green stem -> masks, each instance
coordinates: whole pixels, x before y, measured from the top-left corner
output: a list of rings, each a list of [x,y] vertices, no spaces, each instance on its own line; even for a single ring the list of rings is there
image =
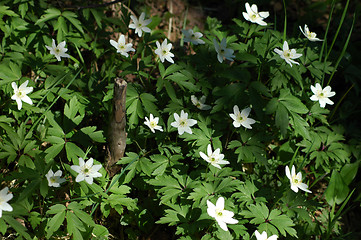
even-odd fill
[[[283,42],[287,41],[286,40],[287,23],[287,12],[285,0],[283,0],[284,12],[285,17],[284,22],[284,27],[283,38]]]

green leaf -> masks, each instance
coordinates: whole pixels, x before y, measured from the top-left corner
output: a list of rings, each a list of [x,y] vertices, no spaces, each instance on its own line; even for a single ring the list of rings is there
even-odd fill
[[[47,159],[52,159],[56,157],[62,150],[64,146],[64,144],[56,144],[46,149],[45,152],[47,155],[44,157]]]
[[[349,163],[344,165],[342,168],[340,173],[345,184],[348,185],[349,185],[356,176],[359,166],[359,162],[355,162],[353,163]]]
[[[6,232],[8,227],[4,220],[1,218],[0,219],[0,233],[3,235],[5,235]]]
[[[56,204],[56,205],[51,206],[47,212],[47,214],[56,214],[62,212],[63,212],[67,209],[66,208],[64,205],[60,204]]]
[[[82,23],[77,19],[77,15],[74,12],[66,11],[62,13],[62,17],[63,16],[75,26],[80,32],[84,34],[84,31],[82,27]]]
[[[62,211],[60,211],[53,217],[50,220],[47,224],[47,228],[46,230],[47,234],[46,237],[49,238],[53,235],[54,232],[58,230],[64,221],[66,212],[65,210],[65,206],[61,205],[62,206],[64,207]],[[56,204],[59,205],[61,204]],[[49,211],[48,212],[49,214]]]
[[[0,86],[1,86],[10,82],[16,81],[18,80],[22,77],[21,68],[16,64],[12,62],[7,62],[6,64],[5,60],[1,65],[0,63],[0,79],[3,79],[3,81],[0,81]],[[18,87],[21,84],[17,82]]]
[[[297,237],[297,231],[292,227],[295,226],[295,225],[291,219],[287,216],[281,213],[283,212],[279,211],[281,210],[275,209],[271,211],[271,212],[268,219],[269,219],[270,223],[274,225],[279,231],[282,235],[286,237],[286,232],[292,236],[295,237]]]
[[[281,89],[280,94],[279,101],[291,112],[293,112],[301,114],[305,114],[309,112],[308,108],[296,97],[290,94],[289,90]]]
[[[30,235],[27,232],[27,228],[25,227],[19,222],[12,217],[11,216],[3,215],[2,218],[19,234],[23,237],[28,240],[30,240],[32,239]]]
[[[257,203],[256,205],[252,204],[249,206],[248,207],[249,211],[247,210],[242,210],[240,214],[244,216],[246,218],[253,218],[250,222],[250,223],[255,224],[259,224],[264,222],[268,219],[269,211],[267,207],[264,203]]]
[[[69,211],[66,212],[67,225],[67,229],[69,234],[73,236],[73,239],[77,239],[82,240],[83,238],[80,232],[80,231],[84,232],[86,230],[83,223],[80,220],[73,212]]]
[[[349,192],[349,188],[348,187],[344,182],[341,175],[338,171],[334,170],[333,170],[329,184],[325,192],[325,197],[327,201],[330,205],[342,203],[346,198]]]
[[[305,119],[300,116],[296,113],[291,112],[291,120],[292,118],[291,124],[293,124],[293,128],[294,128],[296,134],[299,135],[303,136],[306,139],[310,139],[310,134],[308,130],[306,129],[310,126],[309,125]]]
[[[81,105],[76,97],[72,97],[69,103],[70,104],[65,104],[64,109],[64,114],[68,119],[68,120],[72,121],[75,125],[79,125],[83,118],[84,118],[85,114],[81,114],[77,115],[78,111],[80,114],[80,109]]]
[[[6,15],[12,17],[18,17],[18,16],[14,11],[10,10],[7,10],[10,8],[7,6],[0,6],[0,20],[1,20],[3,15]]]
[[[282,104],[278,104],[275,118],[275,122],[277,127],[280,128],[282,136],[286,136],[289,120],[289,116],[287,110]]]
[[[37,190],[39,185],[40,185],[41,179],[39,178],[37,179],[36,179],[30,182],[25,189],[21,192],[19,197],[20,199],[24,199],[28,197],[28,196],[32,194]]]
[[[83,150],[74,143],[72,142],[66,142],[65,147],[66,152],[68,160],[71,161],[75,159],[78,159],[79,157],[83,157],[85,154]]]
[[[109,235],[109,232],[107,228],[101,225],[98,225],[98,224],[93,228],[92,235],[92,240],[107,240]]]
[[[163,75],[161,75],[162,77],[163,78],[180,70],[184,68],[183,67],[176,64],[171,64],[165,71]]]
[[[145,110],[150,113],[154,114],[158,112],[156,104],[153,103],[157,102],[157,100],[152,94],[146,93],[142,93],[140,96],[140,98],[144,107]]]
[[[153,162],[156,162],[153,164],[155,169],[152,174],[152,175],[156,175],[156,176],[164,174],[165,171],[168,165],[169,161],[170,160],[166,157],[162,155],[158,154],[154,155],[151,155],[150,157]]]
[[[40,194],[45,198],[47,196],[49,188],[48,185],[48,180],[45,178],[41,180],[40,187]]]
[[[38,19],[35,23],[35,25],[38,25],[45,22],[57,17],[61,15],[61,11],[57,9],[53,8],[50,8],[45,11],[46,14],[42,15],[39,20]]]
[[[103,131],[94,131],[96,130],[96,126],[89,126],[87,127],[81,128],[80,131],[89,136],[93,141],[102,143],[106,142],[105,138],[103,134]]]
[[[76,216],[84,223],[88,226],[94,226],[95,224],[91,216],[87,213],[81,210],[74,208],[72,209]]]
[[[185,71],[181,72],[176,72],[165,78],[171,80],[178,84],[181,87],[183,87],[191,91],[192,92],[198,92],[199,90],[200,89],[193,84],[194,79],[191,77],[189,72]]]

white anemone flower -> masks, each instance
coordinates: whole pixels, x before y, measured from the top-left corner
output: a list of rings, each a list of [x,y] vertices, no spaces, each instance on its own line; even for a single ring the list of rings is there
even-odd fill
[[[193,30],[191,29],[188,30],[184,29],[183,28],[182,32],[184,35],[184,42],[189,42],[195,44],[193,45],[204,44],[206,43],[201,39],[200,39],[203,35],[202,33],[198,32],[193,32]]]
[[[165,39],[161,44],[157,41],[156,40],[157,50],[156,48],[155,52],[159,57],[162,63],[163,61],[164,63],[164,59],[171,63],[175,63],[174,62],[172,58],[173,56],[174,58],[174,54],[170,52],[171,48],[172,48],[172,44],[171,43],[167,44],[167,39]]]
[[[305,23],[304,29],[304,31],[300,25],[299,28],[306,38],[310,41],[324,41],[316,37],[317,35],[316,33],[309,31],[309,29],[307,25]]]
[[[202,96],[199,100],[193,95],[191,95],[191,100],[194,106],[196,106],[198,109],[203,110],[207,110],[211,109],[211,106],[205,104],[206,98],[206,96]]]
[[[201,152],[199,152],[200,156],[206,161],[215,167],[221,169],[221,166],[218,164],[229,164],[229,162],[224,160],[223,161],[224,155],[225,154],[220,154],[220,148],[218,148],[213,152],[212,153],[212,148],[210,143],[207,148],[207,156],[205,153]]]
[[[290,51],[287,41],[284,41],[283,48],[283,50],[281,50],[277,48],[274,49],[275,52],[280,55],[281,58],[284,59],[292,68],[292,63],[295,64],[299,65],[299,63],[291,59],[296,59],[302,56],[302,54],[298,54],[295,49],[291,49]]]
[[[84,180],[89,184],[92,184],[93,182],[93,178],[100,177],[103,175],[97,171],[99,171],[101,169],[102,165],[93,165],[93,158],[88,159],[88,161],[84,162],[85,161],[81,158],[79,158],[79,166],[77,165],[73,165],[72,164],[71,169],[78,173],[77,177],[76,178],[76,182],[80,182]]]
[[[257,239],[258,240],[277,240],[278,236],[277,235],[273,235],[269,237],[267,237],[267,232],[265,231],[263,231],[261,235],[258,231],[258,230],[255,231],[255,235]]]
[[[110,40],[110,44],[117,49],[117,53],[122,53],[120,54],[126,57],[130,56],[129,55],[128,52],[131,51],[135,52],[135,50],[136,49],[132,48],[132,43],[128,43],[126,44],[125,40],[125,36],[123,34],[119,36],[118,42],[117,42],[113,40]]]
[[[57,59],[59,61],[61,61],[61,57],[69,58],[71,56],[65,53],[69,49],[65,48],[66,42],[64,41],[60,43],[57,46],[54,39],[52,39],[52,46],[45,46],[49,51],[50,49],[50,54],[54,55]]]
[[[61,178],[62,172],[61,170],[56,171],[55,173],[50,169],[46,175],[45,175],[48,181],[48,186],[51,187],[60,187],[60,184],[66,181],[65,180],[64,178]]]
[[[133,21],[133,23],[129,24],[129,28],[134,29],[135,29],[135,34],[139,34],[138,35],[140,38],[142,36],[142,32],[146,32],[150,33],[151,31],[151,29],[146,26],[150,23],[151,23],[152,20],[150,19],[145,20],[145,14],[146,13],[142,12],[138,20],[136,17],[137,16],[132,15],[130,16]]]
[[[8,203],[7,202],[13,198],[13,194],[11,193],[8,194],[9,190],[8,187],[6,187],[0,191],[0,219],[2,216],[2,211],[9,211],[9,212],[13,211],[13,210],[12,206]]]
[[[256,23],[262,26],[266,26],[268,24],[262,20],[266,18],[269,16],[269,12],[258,12],[258,8],[256,4],[253,4],[251,7],[248,2],[245,4],[246,10],[248,12],[244,12],[242,13],[245,19],[253,23]]]
[[[239,220],[233,219],[234,214],[232,211],[224,210],[224,203],[225,201],[223,197],[219,197],[215,205],[207,199],[207,207],[208,205],[207,211],[208,215],[214,218],[222,229],[225,231],[228,231],[227,224],[237,224]]]
[[[249,107],[242,110],[240,113],[239,108],[236,104],[233,108],[234,112],[233,114],[230,114],[230,116],[234,121],[233,123],[234,127],[238,128],[239,127],[242,125],[244,127],[248,129],[252,129],[251,123],[252,124],[254,124],[256,121],[253,119],[248,117],[250,113],[251,109]]]
[[[182,109],[181,112],[180,116],[176,113],[174,113],[174,116],[175,122],[172,122],[171,125],[172,126],[178,129],[179,136],[180,135],[181,135],[185,132],[192,134],[192,131],[190,127],[191,127],[197,123],[197,120],[192,119],[188,119],[188,113],[185,113]]]
[[[309,98],[313,101],[319,101],[320,106],[321,108],[325,108],[326,104],[328,104],[333,105],[334,103],[328,98],[333,96],[337,93],[331,91],[331,87],[330,86],[326,86],[323,90],[319,83],[315,83],[317,84],[314,86],[311,85],[311,89],[314,94]]]
[[[14,83],[13,81],[11,85],[14,90],[14,95],[10,98],[17,102],[18,109],[19,111],[22,107],[22,101],[31,105],[33,104],[32,100],[31,99],[27,94],[31,93],[33,91],[33,87],[27,87],[28,83],[28,80],[27,80],[19,86],[19,89],[15,81]]]
[[[159,131],[163,132],[163,131],[162,127],[158,125],[159,119],[159,117],[155,117],[155,119],[151,113],[149,119],[147,118],[149,117],[145,117],[145,120],[147,120],[143,123],[148,126],[153,133],[155,133],[155,130],[159,130]]]
[[[226,59],[230,61],[233,61],[233,59],[235,56],[233,55],[234,51],[233,49],[227,48],[226,49],[227,45],[226,38],[223,38],[220,44],[215,40],[217,39],[213,39],[214,46],[217,53],[217,57],[219,62],[222,63],[224,59]]]
[[[299,172],[296,174],[294,165],[292,165],[291,173],[288,166],[287,165],[285,169],[286,175],[289,179],[290,180],[291,188],[294,192],[298,192],[298,189],[300,189],[306,192],[312,193],[311,192],[308,188],[307,184],[303,183],[302,182],[302,176],[301,172]]]

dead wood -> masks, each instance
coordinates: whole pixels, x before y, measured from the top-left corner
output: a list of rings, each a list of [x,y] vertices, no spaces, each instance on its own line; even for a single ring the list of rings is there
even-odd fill
[[[126,146],[126,140],[127,134],[125,129],[126,123],[126,95],[127,83],[124,79],[116,78],[114,81],[113,107],[113,109],[111,116],[109,130],[109,152],[106,167],[106,169],[110,177],[114,176],[121,168],[121,166],[116,164],[124,155]]]

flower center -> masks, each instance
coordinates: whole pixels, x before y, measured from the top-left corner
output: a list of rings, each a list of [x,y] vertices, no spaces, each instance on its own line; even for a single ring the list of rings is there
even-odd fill
[[[183,127],[185,127],[187,124],[186,120],[180,120],[180,121],[179,125]]]
[[[83,171],[84,175],[88,175],[90,173],[90,169],[86,167],[83,169]]]
[[[222,217],[223,215],[223,214],[222,210],[216,210],[216,214],[218,217]]]
[[[291,56],[291,54],[289,50],[288,50],[284,52],[284,56],[287,58],[290,58]]]
[[[243,118],[243,116],[239,114],[237,117],[238,121],[241,122],[245,120],[245,118]]]
[[[216,162],[216,161],[215,157],[211,156],[213,157],[210,157],[210,161],[212,162]]]
[[[163,50],[162,52],[164,56],[165,55],[167,54],[167,50]]]
[[[150,126],[153,128],[157,126],[157,122],[156,124],[153,120],[151,123],[150,121]]]
[[[119,45],[120,50],[121,49],[124,49],[126,47],[123,45]]]
[[[60,49],[59,48],[55,48],[55,52],[59,54],[60,53]]]
[[[50,177],[50,182],[52,183],[56,183],[56,177],[52,176],[54,177]]]
[[[251,19],[254,20],[258,17],[256,16],[258,15],[254,14],[252,16],[251,14]]]
[[[296,177],[295,175],[292,179],[292,181],[296,184],[302,183],[302,180],[301,180],[297,178]]]
[[[22,98],[25,94],[24,95],[22,91],[19,91],[16,93],[17,97]]]

